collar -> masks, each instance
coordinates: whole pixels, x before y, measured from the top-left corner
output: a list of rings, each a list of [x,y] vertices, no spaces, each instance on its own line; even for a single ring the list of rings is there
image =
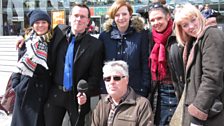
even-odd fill
[[[79,33],[76,37],[74,34],[71,30],[71,26],[66,32],[66,37],[68,41],[71,41],[72,37],[75,36],[75,40],[78,41],[82,39],[87,33],[87,31],[82,32],[84,33]]]
[[[125,101],[127,97],[130,93],[130,88],[128,88],[126,93],[122,96],[120,101],[119,104]],[[113,104],[115,104],[113,101],[111,96],[109,95],[108,95],[105,100],[107,102]]]
[[[114,20],[112,24],[111,37],[113,39],[122,39],[124,35],[126,35],[131,33],[135,30],[134,29],[130,24],[131,24],[131,20],[129,23],[128,29],[126,30],[127,31],[121,34],[119,30],[118,29],[117,25],[116,24]]]

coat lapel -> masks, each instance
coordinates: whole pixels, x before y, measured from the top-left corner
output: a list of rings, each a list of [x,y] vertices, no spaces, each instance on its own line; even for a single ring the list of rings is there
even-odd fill
[[[198,51],[198,44],[197,43],[199,42],[195,42],[193,45],[193,46],[188,57],[186,68],[186,74],[188,75],[189,70],[192,65],[194,60],[195,60],[197,51]]]
[[[89,46],[90,46],[91,42],[89,42],[89,40],[85,38],[84,37],[84,41],[83,39],[82,41],[78,46],[74,59],[74,63],[76,63],[79,58],[85,53]]]
[[[62,27],[58,26],[59,28],[57,34],[56,36],[55,34],[55,38],[53,42],[52,54],[56,54],[57,49],[60,42],[65,42],[61,39],[65,39],[64,38],[66,35],[66,33],[68,26],[63,26],[65,25],[61,26]],[[53,61],[55,61],[54,59]]]
[[[86,50],[86,49],[79,46],[78,45],[77,51],[74,58],[74,63],[77,61]]]

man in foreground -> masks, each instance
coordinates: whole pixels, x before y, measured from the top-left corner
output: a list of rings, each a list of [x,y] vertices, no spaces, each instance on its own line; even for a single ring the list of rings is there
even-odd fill
[[[128,87],[129,79],[128,66],[126,62],[120,60],[118,61],[112,61],[106,62],[103,68],[103,77],[108,95],[102,98],[99,102],[94,111],[92,118],[92,126],[118,126],[124,125],[131,126],[129,125],[136,126],[152,126],[152,113],[151,106],[148,100],[145,98],[139,95],[137,95],[131,87]]]

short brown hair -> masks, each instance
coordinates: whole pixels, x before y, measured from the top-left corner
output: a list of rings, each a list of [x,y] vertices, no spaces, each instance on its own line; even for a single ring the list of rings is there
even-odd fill
[[[126,6],[127,7],[130,14],[131,16],[133,12],[133,10],[130,4],[125,0],[116,0],[112,5],[109,10],[108,13],[109,17],[112,19],[114,19],[116,13],[122,6]]]
[[[86,8],[88,11],[88,18],[90,18],[91,14],[90,16],[90,11],[89,7],[85,4],[74,4],[74,5],[71,11],[70,12],[71,15],[73,11],[72,11],[74,7],[79,6],[77,7]]]

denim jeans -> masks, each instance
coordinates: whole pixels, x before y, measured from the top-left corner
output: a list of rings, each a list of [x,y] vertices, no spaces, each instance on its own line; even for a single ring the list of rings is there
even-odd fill
[[[159,85],[158,94],[157,106],[156,110],[155,121],[156,126],[165,126],[169,125],[169,123],[173,114],[174,113],[178,103],[175,93],[174,88],[172,84],[161,84]]]

